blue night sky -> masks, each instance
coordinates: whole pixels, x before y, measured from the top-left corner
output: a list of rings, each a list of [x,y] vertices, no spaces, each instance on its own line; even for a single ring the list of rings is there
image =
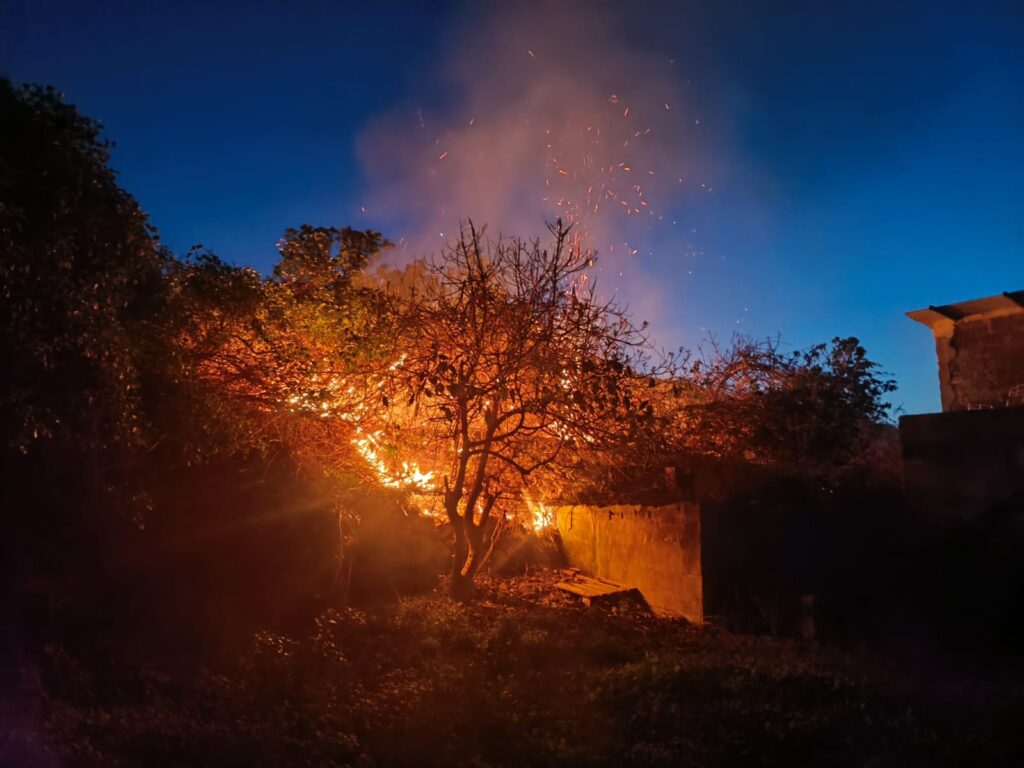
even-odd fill
[[[232,261],[269,269],[282,229],[304,222],[379,228],[394,240],[427,226],[404,179],[381,179],[380,154],[412,157],[419,130],[467,147],[466,134],[446,133],[449,122],[465,121],[470,100],[492,147],[502,147],[504,111],[487,100],[564,71],[566,92],[603,89],[617,68],[657,62],[653,78],[620,87],[623,100],[635,92],[672,105],[677,134],[662,132],[658,158],[687,179],[657,199],[663,218],[632,239],[643,247],[624,272],[639,275],[624,292],[638,318],[650,315],[662,343],[696,345],[707,333],[776,336],[794,347],[854,334],[901,386],[892,401],[910,413],[939,410],[934,351],[928,330],[903,316],[906,310],[1024,288],[1024,2],[959,3],[629,3],[601,5],[599,33],[571,19],[588,15],[597,4],[517,4],[493,13],[464,3],[65,3],[7,0],[0,23],[0,70],[15,80],[53,84],[116,141],[113,165],[175,251],[200,242]],[[556,120],[539,101],[533,124]]]

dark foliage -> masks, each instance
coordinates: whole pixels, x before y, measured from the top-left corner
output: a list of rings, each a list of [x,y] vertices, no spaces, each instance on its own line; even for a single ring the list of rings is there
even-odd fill
[[[691,367],[688,378],[676,386],[684,401],[679,442],[687,449],[703,454],[766,464],[786,474],[835,480],[850,470],[885,457],[879,455],[879,442],[885,443],[889,407],[884,397],[895,390],[895,382],[880,373],[856,338],[837,339],[784,355],[772,341],[756,342],[740,336],[725,350],[713,343]]]
[[[823,765],[934,766],[1012,763],[1022,748],[1015,717],[1022,702],[1011,680],[987,682],[949,670],[927,682],[790,642],[728,635],[638,615],[607,614],[586,609],[549,591],[557,573],[536,578],[481,584],[482,600],[468,607],[437,596],[407,600],[385,612],[329,611],[307,635],[261,633],[235,663],[170,675],[157,664],[90,670],[56,650],[22,679],[40,703],[35,718],[24,717],[10,740],[28,766],[56,758],[86,766],[252,765],[595,766]]]
[[[273,430],[258,410],[204,373],[203,367],[240,336],[270,338],[246,372],[288,346],[280,327],[301,302],[289,276],[309,261],[331,289],[330,302],[381,242],[378,234],[304,228],[286,235],[281,275],[272,281],[199,250],[182,261],[164,251],[138,202],[118,186],[99,127],[50,89],[0,82],[0,426],[0,688],[8,689],[15,665],[54,640],[102,654],[128,653],[148,642],[200,652],[225,650],[259,626],[283,627],[322,608],[338,576],[338,490],[345,483],[307,468],[287,439],[288,429]],[[342,243],[327,266],[336,276],[330,280],[309,240],[324,236]],[[312,356],[309,347],[297,347],[289,361],[299,368]],[[320,344],[337,337],[341,321],[326,325]]]
[[[89,451],[141,440],[145,426],[139,403],[139,368],[147,322],[151,317],[166,260],[147,218],[131,196],[119,188],[108,165],[110,144],[99,139],[99,126],[62,101],[52,89],[29,86],[16,90],[7,80],[0,81],[0,356],[5,361],[0,376],[0,415],[6,446],[27,453],[36,441],[50,437],[68,440]]]

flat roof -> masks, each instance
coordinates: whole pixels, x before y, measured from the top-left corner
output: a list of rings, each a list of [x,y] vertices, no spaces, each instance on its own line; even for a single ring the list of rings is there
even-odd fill
[[[968,318],[998,313],[1002,314],[1012,311],[1024,311],[1024,290],[1017,290],[982,298],[944,305],[931,305],[927,308],[906,312],[908,317],[933,329],[942,321],[960,321]]]

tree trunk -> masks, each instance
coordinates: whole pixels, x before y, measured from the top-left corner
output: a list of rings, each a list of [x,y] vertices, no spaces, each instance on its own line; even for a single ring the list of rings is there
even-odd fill
[[[483,532],[481,528],[474,524],[468,522],[466,530],[466,536],[469,547],[468,557],[462,573],[470,579],[474,577],[483,561],[485,550],[483,544]]]
[[[470,600],[474,594],[473,579],[484,559],[485,553],[482,529],[472,522],[459,518],[458,522],[453,522],[453,532],[454,536],[450,591],[451,597],[461,601]]]
[[[457,600],[466,600],[470,598],[472,593],[472,577],[467,577],[464,572],[470,555],[470,547],[468,538],[466,534],[466,522],[462,519],[457,517],[452,519],[453,537],[453,556],[450,577],[450,596]]]
[[[487,538],[487,545],[486,549],[478,560],[477,567],[478,571],[489,562],[498,541],[504,529],[505,518],[503,514],[497,521],[491,530],[490,534]]]

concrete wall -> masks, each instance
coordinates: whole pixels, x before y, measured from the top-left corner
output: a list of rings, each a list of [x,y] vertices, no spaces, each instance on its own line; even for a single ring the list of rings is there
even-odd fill
[[[940,323],[934,327],[943,411],[961,410],[973,405],[1005,405],[1009,390],[1018,385],[1024,385],[1024,311],[1012,310],[1004,312]]]
[[[951,524],[971,519],[993,504],[1024,488],[1024,407],[906,416],[900,419],[900,437],[903,455],[904,481],[908,503],[933,522]]]
[[[555,508],[554,514],[569,564],[590,575],[604,578],[639,589],[653,610],[663,615],[680,616],[697,623],[703,622],[703,592],[701,562],[700,507],[695,503],[677,503],[656,507],[636,505],[595,506],[563,506]]]

